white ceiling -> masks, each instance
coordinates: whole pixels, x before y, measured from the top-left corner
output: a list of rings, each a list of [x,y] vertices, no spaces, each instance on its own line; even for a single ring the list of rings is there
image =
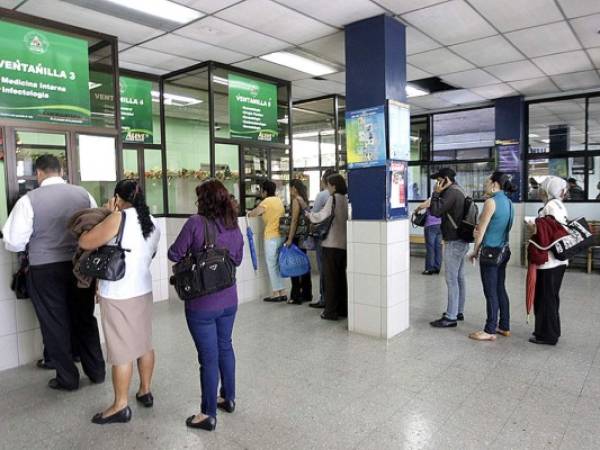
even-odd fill
[[[201,18],[167,33],[148,26],[108,15],[58,0],[0,0],[0,6],[42,17],[118,36],[120,40],[120,59],[122,67],[150,73],[162,74],[207,60],[214,60],[292,81],[294,100],[345,92],[343,26],[354,21],[385,13],[393,15],[407,26],[408,79],[413,80],[436,75],[460,90],[410,99],[414,112],[481,103],[499,97],[520,94],[534,96],[600,88],[600,0],[247,0],[174,0],[204,13]],[[259,55],[295,47],[339,66],[342,72],[325,77],[325,81],[314,80],[307,74],[258,59]]]

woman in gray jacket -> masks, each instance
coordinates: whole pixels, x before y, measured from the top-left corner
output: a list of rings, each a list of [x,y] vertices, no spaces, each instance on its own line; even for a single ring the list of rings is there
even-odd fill
[[[347,254],[346,224],[348,217],[347,185],[343,176],[339,174],[333,174],[327,178],[327,189],[331,195],[322,209],[318,212],[306,213],[312,223],[321,223],[333,214],[335,214],[326,238],[321,243],[323,251],[323,269],[325,308],[320,317],[324,320],[336,320],[340,317],[347,317],[347,280],[346,276]],[[333,208],[335,198],[335,210]]]

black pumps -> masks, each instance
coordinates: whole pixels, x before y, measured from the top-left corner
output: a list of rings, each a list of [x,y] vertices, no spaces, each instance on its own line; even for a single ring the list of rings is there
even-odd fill
[[[215,430],[216,426],[216,418],[208,416],[207,418],[199,422],[196,423],[192,421],[197,416],[193,415],[188,417],[186,421],[186,425],[190,428],[206,430],[207,431],[211,431]]]
[[[218,408],[223,410],[228,413],[233,413],[235,410],[235,405],[236,407],[235,401],[231,400],[225,400],[218,402],[217,405]]]
[[[144,407],[149,408],[153,406],[153,400],[154,402],[153,396],[151,392],[147,392],[149,393],[139,396],[136,393],[136,400],[144,406]]]
[[[102,417],[102,413],[97,414],[91,419],[92,423],[103,425],[105,424],[118,423],[126,423],[130,421],[132,416],[132,412],[129,406],[126,407],[110,416]]]

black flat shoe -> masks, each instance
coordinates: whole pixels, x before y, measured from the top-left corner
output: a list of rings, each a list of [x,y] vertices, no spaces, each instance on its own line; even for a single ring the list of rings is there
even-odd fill
[[[148,392],[147,394],[139,396],[136,393],[136,400],[144,406],[144,407],[149,408],[153,406],[153,402],[154,400],[153,396],[151,392]]]
[[[120,423],[126,423],[130,421],[132,417],[132,412],[129,406],[126,406],[125,408],[111,415],[112,416],[103,417],[101,412],[94,415],[91,421],[96,424],[105,425],[103,424]]]
[[[330,315],[332,316],[322,313],[320,316],[322,320],[336,321],[338,320],[338,316]]]
[[[312,308],[317,308],[321,309],[325,307],[325,304],[323,303],[309,303],[309,305],[308,306]]]
[[[443,317],[439,319],[431,322],[430,323],[431,326],[437,328],[444,328],[457,327],[457,321],[455,320],[450,320],[444,317]]]
[[[218,408],[223,410],[227,412],[228,413],[233,413],[235,410],[235,405],[236,407],[235,401],[231,400],[223,400],[225,401],[218,402],[217,405]]]
[[[275,302],[279,301],[279,297],[267,297],[262,300],[265,302]]]
[[[464,321],[464,314],[460,313],[458,314],[457,315],[457,321]]]
[[[41,368],[39,369],[51,370],[55,369],[54,365],[52,363],[48,362],[47,362],[43,359],[39,359],[36,363],[36,367]]]
[[[190,428],[198,429],[202,429],[207,431],[211,431],[215,430],[216,426],[216,417],[209,417],[200,422],[194,423],[193,421],[196,415],[192,415],[186,419],[186,425]]]
[[[553,342],[537,339],[537,338],[533,336],[529,338],[529,342],[536,344],[543,345],[549,345],[554,346],[558,343],[557,342]]]
[[[67,387],[59,383],[59,381],[55,378],[52,379],[48,381],[48,387],[55,390],[74,391],[78,389],[78,386],[74,387]]]

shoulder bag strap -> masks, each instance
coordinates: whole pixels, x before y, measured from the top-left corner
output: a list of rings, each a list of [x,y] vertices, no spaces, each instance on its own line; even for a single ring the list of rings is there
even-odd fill
[[[126,215],[125,211],[121,211],[121,221],[119,227],[118,234],[117,232],[116,245],[117,247],[122,248],[122,245],[121,247],[123,236],[125,223],[126,221]]]
[[[203,216],[204,226],[204,234],[205,232],[204,241],[204,249],[215,247],[215,242],[214,223],[207,218]]]

